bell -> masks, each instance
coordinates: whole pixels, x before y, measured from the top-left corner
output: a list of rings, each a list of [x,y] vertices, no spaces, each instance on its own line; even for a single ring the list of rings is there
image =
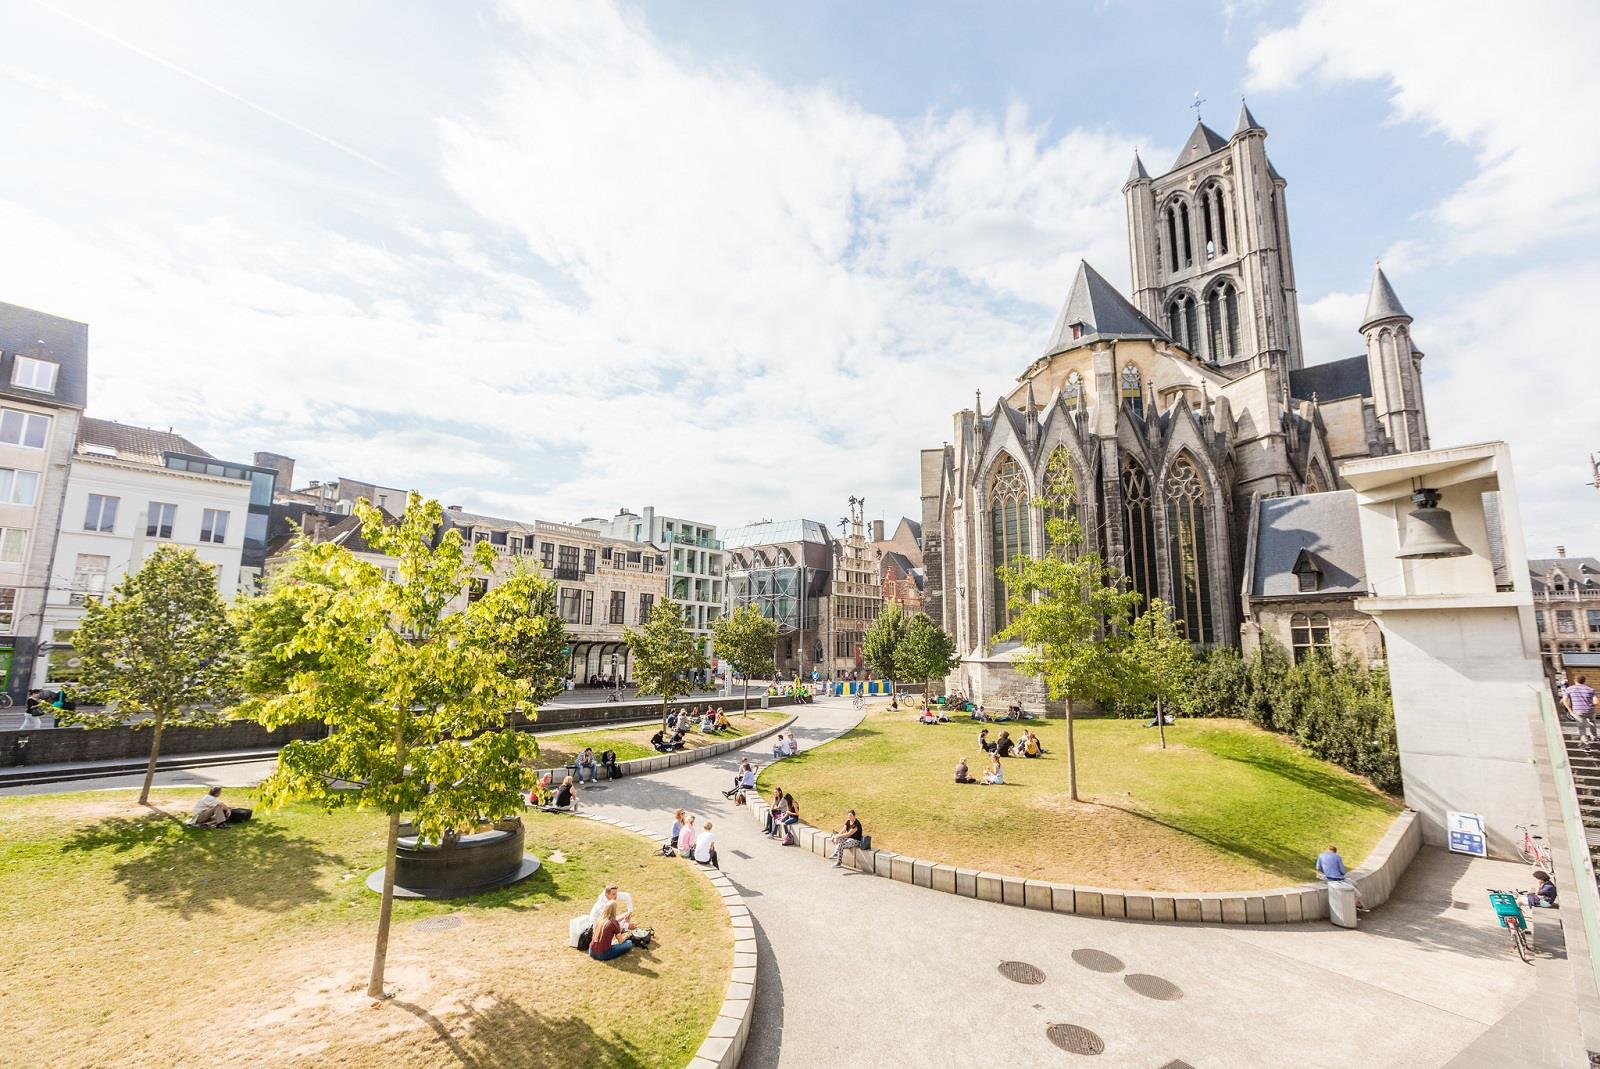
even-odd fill
[[[1472,551],[1458,540],[1453,528],[1453,524],[1449,510],[1438,507],[1439,491],[1424,488],[1415,491],[1411,500],[1419,507],[1408,514],[1401,550],[1395,556],[1401,559],[1436,559],[1470,555]]]

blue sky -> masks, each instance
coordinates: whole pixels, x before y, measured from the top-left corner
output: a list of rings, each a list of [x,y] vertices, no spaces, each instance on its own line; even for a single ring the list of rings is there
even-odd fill
[[[1135,145],[1153,171],[1163,170],[1189,132],[1196,90],[1209,126],[1231,133],[1241,92],[1269,131],[1268,152],[1286,178],[1309,361],[1353,355],[1372,259],[1379,255],[1417,323],[1435,445],[1504,437],[1514,445],[1530,551],[1600,552],[1600,492],[1584,487],[1595,419],[1558,401],[1587,383],[1594,343],[1580,327],[1600,273],[1586,254],[1600,228],[1600,148],[1585,136],[1600,83],[1583,43],[1600,37],[1592,5],[1459,3],[994,4],[645,2],[149,4],[1,1],[0,94],[0,137],[9,163],[0,193],[0,298],[90,322],[93,414],[178,429],[220,455],[269,449],[298,457],[300,479],[346,475],[418,488],[491,513],[566,519],[645,505],[730,526],[767,516],[836,517],[852,492],[889,519],[917,509],[916,449],[939,444],[975,388],[996,396],[1039,351],[1080,256],[1122,286],[1128,270],[1120,190]]]

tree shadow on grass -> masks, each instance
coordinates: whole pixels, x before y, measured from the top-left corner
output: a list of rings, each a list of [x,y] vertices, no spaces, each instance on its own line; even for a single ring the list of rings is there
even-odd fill
[[[215,911],[220,905],[229,904],[266,912],[284,912],[331,896],[317,881],[326,871],[348,867],[346,859],[324,849],[317,841],[288,833],[269,821],[255,821],[216,829],[192,828],[170,814],[167,819],[109,818],[75,831],[63,842],[63,850],[115,855],[110,871],[129,896],[190,917]]]
[[[1309,882],[1312,875],[1313,861],[1302,851],[1261,837],[1249,838],[1218,833],[1214,830],[1189,827],[1153,816],[1146,812],[1107,801],[1098,801],[1094,803],[1205,843],[1223,853],[1248,859],[1262,869],[1293,883]],[[1217,888],[1213,890],[1232,890],[1228,888]]]
[[[524,1069],[529,1066],[557,1065],[618,1067],[622,1069],[657,1064],[656,1052],[643,1050],[626,1040],[602,1035],[579,1016],[555,1016],[534,1011],[510,999],[499,998],[487,1009],[472,1015],[459,1039],[446,1024],[422,1007],[397,999],[391,1005],[416,1017],[429,1026],[453,1058],[453,1064],[468,1069]]]
[[[1329,770],[1291,760],[1288,755],[1253,752],[1240,752],[1227,747],[1218,749],[1202,745],[1202,750],[1221,760],[1242,764],[1282,778],[1336,801],[1359,808],[1371,808],[1383,798],[1376,791],[1362,782]]]

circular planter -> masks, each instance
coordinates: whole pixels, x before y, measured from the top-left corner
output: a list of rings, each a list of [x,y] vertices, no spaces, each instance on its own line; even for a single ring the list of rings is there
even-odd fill
[[[538,859],[525,853],[525,827],[519,817],[499,821],[486,830],[447,839],[441,843],[420,842],[412,825],[402,824],[396,851],[395,897],[441,899],[473,895],[517,882],[533,874],[541,866]],[[380,868],[367,878],[368,889],[382,893],[384,870]]]

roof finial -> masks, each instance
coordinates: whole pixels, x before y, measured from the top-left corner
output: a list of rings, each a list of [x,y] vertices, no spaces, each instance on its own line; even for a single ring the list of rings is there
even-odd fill
[[[1193,102],[1188,106],[1195,111],[1197,124],[1202,121],[1201,106],[1206,102],[1201,96],[1199,90],[1196,90],[1193,95]]]

